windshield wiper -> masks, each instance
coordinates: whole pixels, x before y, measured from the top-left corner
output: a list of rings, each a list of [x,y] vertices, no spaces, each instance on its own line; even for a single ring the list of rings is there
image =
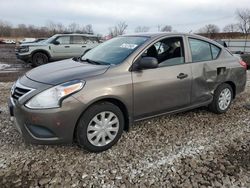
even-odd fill
[[[87,62],[91,64],[100,65],[102,64],[99,62],[88,59],[81,59],[81,61]]]
[[[80,59],[81,61],[91,63],[89,64],[102,65],[110,65],[110,63],[103,62],[99,62],[97,61],[91,60],[87,58],[88,59]]]

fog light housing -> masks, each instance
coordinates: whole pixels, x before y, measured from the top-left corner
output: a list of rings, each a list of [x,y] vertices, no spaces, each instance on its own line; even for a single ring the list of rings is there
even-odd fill
[[[30,133],[34,136],[38,138],[55,138],[56,136],[52,131],[47,128],[44,127],[39,125],[30,125],[30,124],[26,126]]]

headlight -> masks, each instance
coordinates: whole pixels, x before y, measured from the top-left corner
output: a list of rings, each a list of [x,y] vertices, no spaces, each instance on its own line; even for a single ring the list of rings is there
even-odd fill
[[[29,50],[29,46],[20,46],[19,48],[19,52],[22,53],[28,52]]]
[[[60,103],[62,99],[70,95],[71,94],[76,92],[82,89],[84,85],[84,82],[77,80],[76,81],[72,81],[61,84],[46,90],[36,95],[28,101],[25,105],[27,107],[33,109],[39,109],[52,108],[56,108],[60,107]]]

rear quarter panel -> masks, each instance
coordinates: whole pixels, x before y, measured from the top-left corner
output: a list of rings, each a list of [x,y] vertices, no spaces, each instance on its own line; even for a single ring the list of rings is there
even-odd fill
[[[236,93],[234,94],[237,94],[243,91],[244,91],[246,83],[246,70],[240,65],[239,61],[236,57],[232,56],[227,56],[224,50],[223,49],[222,53],[218,59],[210,63],[205,64],[204,69],[206,70],[205,73],[205,78],[206,76],[208,86],[211,92],[213,93],[216,88],[222,83],[229,82],[227,83],[232,83],[235,85],[235,89]]]

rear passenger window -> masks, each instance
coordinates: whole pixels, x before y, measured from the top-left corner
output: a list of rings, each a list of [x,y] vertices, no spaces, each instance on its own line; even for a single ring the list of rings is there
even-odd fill
[[[87,44],[98,43],[98,39],[94,37],[84,37],[85,43]]]
[[[84,44],[84,41],[82,36],[72,36],[72,42],[70,43],[75,44]]]
[[[212,54],[213,59],[216,59],[218,56],[220,52],[220,48],[216,46],[211,44],[211,48]]]
[[[210,44],[204,41],[196,39],[191,39],[190,37],[189,41],[190,47],[191,48],[192,60],[194,62],[207,61],[212,60],[212,54],[210,48]]]

